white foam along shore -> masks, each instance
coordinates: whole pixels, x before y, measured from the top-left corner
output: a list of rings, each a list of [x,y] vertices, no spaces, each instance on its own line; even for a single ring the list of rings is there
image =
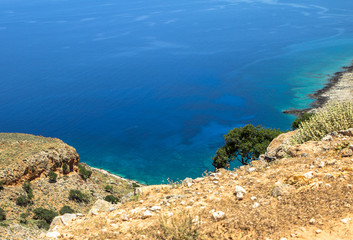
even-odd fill
[[[110,176],[119,180],[125,181],[131,183],[135,183],[139,185],[146,185],[144,184],[143,184],[135,180],[131,180],[131,179],[124,178],[116,174],[110,173],[109,171],[99,168],[91,167],[90,165],[90,167],[92,170],[97,171]]]

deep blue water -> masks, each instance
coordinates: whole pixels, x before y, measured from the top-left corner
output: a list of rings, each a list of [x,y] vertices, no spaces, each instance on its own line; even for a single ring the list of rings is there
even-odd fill
[[[149,184],[162,182],[169,178],[174,180],[199,176],[206,170],[212,170],[211,157],[222,142],[222,136],[231,128],[249,123],[284,129],[288,129],[294,117],[282,114],[283,109],[307,107],[311,101],[306,95],[321,88],[330,76],[353,59],[353,0],[197,0],[151,0],[147,1],[117,0],[0,0],[0,130],[6,132],[22,132],[60,138],[76,148],[82,160],[96,167],[100,167],[129,178],[136,179]]]

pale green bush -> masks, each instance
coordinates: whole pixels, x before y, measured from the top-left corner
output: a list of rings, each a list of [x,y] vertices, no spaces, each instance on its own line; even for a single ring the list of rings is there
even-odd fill
[[[335,102],[330,104],[326,104],[323,108],[321,108],[307,121],[302,122],[299,126],[298,131],[292,138],[291,141],[292,144],[300,144],[311,140],[316,141],[320,140],[329,133],[346,129],[353,128],[353,101],[348,101],[346,102]]]

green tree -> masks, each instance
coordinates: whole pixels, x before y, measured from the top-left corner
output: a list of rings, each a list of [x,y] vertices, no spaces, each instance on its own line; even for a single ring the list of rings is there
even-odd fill
[[[229,131],[224,137],[225,144],[217,150],[216,154],[213,158],[213,165],[216,169],[223,168],[228,168],[233,160],[237,160],[244,165],[248,165],[250,161],[258,158],[261,154],[265,153],[267,147],[273,139],[283,132],[277,129],[270,129],[264,128],[260,126],[255,126],[248,124],[243,127],[239,128],[235,128]]]
[[[292,122],[292,127],[291,125],[292,130],[295,130],[299,128],[301,123],[309,120],[310,118],[310,117],[314,115],[313,113],[304,113],[299,116]]]

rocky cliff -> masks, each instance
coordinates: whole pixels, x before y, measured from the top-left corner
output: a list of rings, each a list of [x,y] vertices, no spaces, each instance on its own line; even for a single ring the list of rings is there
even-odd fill
[[[6,185],[12,185],[21,183],[27,180],[33,180],[49,173],[49,171],[57,171],[61,173],[63,164],[66,163],[68,167],[68,172],[77,171],[77,165],[79,161],[79,156],[74,148],[55,138],[46,138],[39,136],[35,136],[27,134],[13,133],[0,133],[0,180]]]

